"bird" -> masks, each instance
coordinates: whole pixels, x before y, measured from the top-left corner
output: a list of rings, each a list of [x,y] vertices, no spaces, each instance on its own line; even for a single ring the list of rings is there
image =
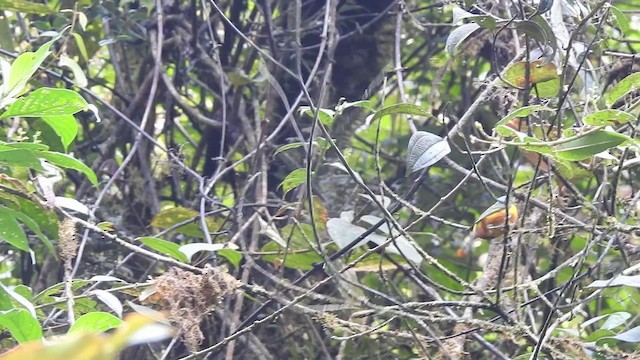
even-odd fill
[[[507,196],[502,196],[491,206],[480,215],[473,226],[473,237],[488,240],[503,236],[507,230],[515,226],[518,219],[518,207],[512,202],[510,203],[507,210]],[[508,222],[508,227],[505,226],[505,222]],[[508,215],[508,219],[504,218]]]

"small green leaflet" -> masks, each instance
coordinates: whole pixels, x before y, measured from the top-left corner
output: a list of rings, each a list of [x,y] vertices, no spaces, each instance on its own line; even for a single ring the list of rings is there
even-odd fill
[[[367,126],[387,115],[398,114],[413,115],[425,117],[430,117],[433,115],[431,113],[419,106],[413,104],[407,103],[398,103],[384,108],[371,115],[367,117],[366,122]]]
[[[21,250],[28,252],[30,249],[26,235],[15,217],[11,215],[8,208],[0,207],[0,240],[3,240]]]
[[[151,237],[141,237],[137,239],[150,248],[184,263],[188,263],[189,262],[186,255],[179,250],[180,245],[175,243],[157,238]]]
[[[279,186],[282,188],[285,194],[294,188],[300,185],[305,182],[307,175],[307,170],[304,168],[300,168],[295,170],[294,170],[286,176],[286,177]]]

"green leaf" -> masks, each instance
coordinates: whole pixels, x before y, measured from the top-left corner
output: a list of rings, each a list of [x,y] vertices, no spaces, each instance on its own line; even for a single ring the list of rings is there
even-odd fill
[[[469,23],[460,26],[454,29],[449,35],[446,41],[445,49],[449,54],[453,56],[460,45],[472,34],[476,31],[482,27],[475,23]]]
[[[637,118],[635,116],[629,113],[623,111],[611,109],[608,109],[595,112],[584,117],[583,121],[585,125],[600,126],[613,125],[611,126],[620,125],[634,120]]]
[[[312,269],[314,264],[322,261],[322,257],[315,252],[314,250],[310,249],[287,251],[287,252],[274,241],[270,241],[262,247],[260,251],[263,253],[274,253],[276,254],[261,255],[262,260],[273,263],[277,266],[283,266],[294,269],[303,270],[308,270]]]
[[[14,116],[29,117],[42,117],[72,115],[88,108],[87,102],[76,92],[68,89],[40,88],[17,100],[9,106],[6,112],[4,112],[0,118],[6,118]]]
[[[286,144],[280,147],[274,152],[274,156],[281,152],[297,148],[302,147],[305,145],[305,142],[296,142],[292,143]]]
[[[270,241],[261,248],[261,252],[269,252],[275,254],[268,254],[260,256],[264,261],[268,261],[274,263],[279,266],[303,270],[308,270],[312,268],[314,263],[322,261],[322,257],[311,247],[310,242],[314,241],[313,229],[310,224],[291,224],[283,227],[280,231],[285,242],[289,247],[286,249],[275,241]]]
[[[218,251],[217,254],[218,254],[226,259],[237,269],[239,268],[240,262],[241,261],[243,257],[242,253],[237,250],[226,248]]]
[[[153,218],[150,225],[164,230],[175,226],[176,224],[191,220],[193,221],[172,230],[193,237],[203,238],[204,234],[200,228],[199,212],[194,210],[182,207],[173,207],[171,208],[163,209],[157,214]],[[211,218],[208,216],[205,220],[209,231],[220,231],[222,224]]]
[[[151,237],[141,237],[137,239],[144,244],[152,249],[164,254],[168,255],[177,260],[185,263],[189,262],[186,256],[179,249],[180,245],[175,243],[157,238]]]
[[[326,126],[330,126],[333,124],[336,113],[333,110],[321,108],[318,111],[318,119]],[[301,106],[299,109],[300,114],[305,114],[312,118],[316,117],[315,116],[313,110],[308,106]]]
[[[628,34],[631,29],[631,27],[628,18],[617,8],[616,7],[609,4],[609,8],[611,12],[614,16],[618,25],[620,28],[622,34]]]
[[[40,171],[44,171],[40,160],[36,156],[33,151],[25,149],[10,149],[4,150],[0,150],[0,163],[5,164],[11,166],[18,166],[30,168]]]
[[[18,56],[11,66],[9,80],[5,79],[5,83],[2,88],[2,94],[8,98],[14,98],[22,92],[29,80],[37,70],[47,56],[51,53],[49,50],[51,46],[59,37],[58,35],[51,40],[43,45],[35,52],[26,52]],[[0,8],[4,8],[1,4]]]
[[[42,329],[37,319],[36,319],[25,309],[14,308],[14,309],[4,311],[0,311],[0,326],[8,330],[16,341],[21,344],[27,342],[42,339]]]
[[[371,124],[385,116],[389,115],[398,114],[413,115],[425,117],[432,117],[432,114],[421,107],[413,104],[407,103],[398,103],[384,108],[369,116],[366,121],[367,124]]]
[[[27,237],[17,220],[8,209],[4,207],[0,207],[0,240],[3,240],[19,249],[27,252],[30,250]]]
[[[285,194],[294,188],[300,185],[305,182],[307,175],[307,170],[304,168],[294,170],[288,174],[279,186],[280,188],[281,186]]]
[[[18,220],[25,225],[38,236],[51,252],[55,254],[55,250],[52,244],[46,235],[42,232],[38,223],[28,216],[22,212],[18,211],[2,206],[0,206],[0,212],[4,212],[5,214],[14,218]]]
[[[528,116],[535,112],[540,111],[548,111],[552,112],[554,110],[546,106],[540,105],[533,105],[531,106],[526,106],[515,110],[510,113],[498,122],[495,126],[497,133],[504,136],[508,136],[512,135],[511,129],[505,129],[505,125],[509,122],[514,119]]]
[[[38,3],[22,0],[0,0],[0,8],[6,11],[18,12],[32,14],[53,14],[57,12],[55,11],[44,4]]]
[[[527,35],[539,43],[547,46],[553,49],[553,53],[548,55],[552,59],[557,49],[557,42],[555,34],[548,23],[545,18],[539,15],[535,15],[529,20],[524,20],[516,21],[515,29]]]
[[[10,148],[20,149],[24,149],[38,151],[45,151],[49,149],[47,145],[37,143],[25,142],[13,142],[9,143],[1,142],[0,140],[0,146]]]
[[[637,72],[630,75],[623,79],[607,91],[603,96],[606,105],[610,107],[619,99],[627,94],[640,88],[640,72]]]
[[[560,90],[560,79],[557,73],[557,68],[555,64],[549,62],[545,63],[544,60],[536,60],[530,62],[522,61],[515,63],[508,68],[503,78],[507,82],[502,85],[507,86],[515,85],[520,88],[524,88],[527,84],[527,67],[529,70],[528,79],[534,93],[540,97],[547,98],[556,96]]]
[[[586,159],[594,155],[609,149],[618,145],[629,139],[627,136],[612,132],[602,130],[600,131],[596,131],[559,145],[557,146],[556,155],[559,158],[564,160],[577,161]]]
[[[78,125],[74,116],[70,115],[64,115],[60,116],[47,116],[42,118],[43,121],[47,123],[60,138],[65,150],[68,150],[69,145],[73,142],[78,132]]]
[[[69,328],[68,333],[79,331],[85,331],[101,333],[118,327],[124,322],[121,319],[109,313],[97,311],[85,314],[77,319],[75,323]]]
[[[75,32],[70,33],[74,37],[76,44],[76,45],[81,54],[84,61],[88,63],[89,59],[84,40],[80,34]]]
[[[65,154],[47,151],[41,151],[36,154],[45,160],[50,163],[61,167],[70,169],[78,171],[85,174],[89,180],[93,185],[97,185],[98,181],[96,176],[92,169],[80,161],[69,155]]]

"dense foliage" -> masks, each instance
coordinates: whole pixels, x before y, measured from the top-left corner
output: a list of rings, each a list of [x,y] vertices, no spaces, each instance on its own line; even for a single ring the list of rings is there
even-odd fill
[[[634,1],[569,0],[453,2],[379,0],[207,1],[15,1],[0,1],[0,274],[0,349],[8,351],[0,359],[285,359],[338,358],[536,359],[635,358],[640,340],[640,226],[639,144],[636,140],[640,117],[640,9]]]

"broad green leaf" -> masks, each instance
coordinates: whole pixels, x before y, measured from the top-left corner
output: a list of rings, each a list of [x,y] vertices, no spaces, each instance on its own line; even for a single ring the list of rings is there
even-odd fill
[[[17,248],[24,251],[29,251],[30,249],[28,244],[28,240],[23,230],[15,217],[11,216],[11,212],[7,211],[8,209],[0,206],[0,240],[3,240]]]
[[[58,35],[51,40],[43,45],[35,52],[26,52],[18,56],[12,63],[9,79],[4,79],[3,90],[2,92],[6,97],[13,98],[21,93],[29,80],[34,74],[47,56],[51,53],[49,50],[51,46],[59,37]],[[0,8],[4,8],[2,5]]]
[[[274,156],[281,152],[297,148],[302,147],[305,145],[305,142],[296,142],[292,143],[286,144],[280,147],[274,152]]]
[[[51,286],[37,294],[32,300],[34,304],[45,304],[50,302],[54,300],[54,297],[56,297],[63,293],[63,292],[67,283],[63,282]],[[93,281],[87,280],[72,280],[71,286],[74,292],[87,285]]]
[[[97,185],[98,181],[96,176],[92,169],[80,161],[69,155],[65,154],[47,151],[37,152],[37,155],[53,165],[78,171],[86,175],[87,177],[93,185]]]
[[[430,117],[433,115],[421,107],[413,104],[405,103],[398,103],[384,108],[371,115],[367,117],[366,122],[369,125],[380,119],[385,116],[390,115],[396,114],[413,115],[425,117]]]
[[[189,223],[173,229],[175,231],[193,237],[203,238],[204,236],[200,227],[199,213],[194,210],[182,207],[173,207],[171,208],[163,209],[152,219],[151,226],[163,229],[173,228],[177,224],[187,221],[193,220]],[[210,217],[207,217],[206,220],[208,231],[213,232],[220,231],[222,225]]]
[[[27,299],[22,295],[11,288],[0,283],[0,292],[1,292],[9,296],[12,300],[16,302],[26,309],[33,318],[36,318],[36,311],[34,306],[31,301]]]
[[[611,12],[614,16],[622,34],[628,34],[631,29],[631,27],[628,19],[624,14],[624,13],[614,6],[613,6],[609,4],[609,8]]]
[[[84,40],[81,35],[75,32],[70,33],[74,37],[76,44],[76,45],[85,62],[88,62],[89,60],[88,54],[86,48]],[[83,13],[78,13],[81,14]]]
[[[533,85],[532,94],[537,96],[541,98],[552,98],[558,95],[560,91],[561,86],[560,85],[560,78],[556,78],[551,80],[538,83]]]
[[[301,270],[308,270],[312,269],[314,264],[322,261],[322,257],[313,250],[309,248],[297,250],[292,250],[286,251],[274,241],[268,241],[260,250],[261,253],[267,253],[261,256],[262,260],[272,263],[277,267],[283,266],[289,268]]]
[[[25,225],[38,236],[51,252],[55,254],[55,250],[52,244],[46,235],[42,232],[38,223],[22,212],[2,206],[0,206],[0,213],[3,213],[18,220]]]
[[[262,247],[261,252],[276,253],[274,254],[267,254],[260,256],[263,260],[273,263],[277,266],[283,266],[303,270],[311,269],[315,263],[322,261],[322,257],[311,247],[310,242],[314,241],[313,229],[310,224],[293,224],[284,226],[280,231],[281,236],[288,248],[286,249],[275,241],[270,241]]]
[[[449,54],[453,56],[460,45],[466,39],[474,32],[481,28],[479,24],[473,23],[469,23],[460,26],[454,29],[449,35],[446,41],[445,49]]]
[[[606,105],[610,107],[619,99],[627,94],[640,88],[640,72],[636,72],[626,77],[619,82],[608,90],[603,96]]]
[[[18,343],[24,343],[30,341],[38,340],[42,338],[42,329],[37,319],[36,319],[25,309],[14,308],[10,310],[0,311],[0,327],[7,329]]]
[[[286,176],[279,186],[282,188],[285,194],[294,188],[302,184],[306,181],[307,174],[307,170],[304,168],[293,170],[293,171]]]
[[[0,140],[0,148],[6,148],[25,149],[37,151],[44,151],[48,150],[48,146],[43,144],[26,142],[13,142],[9,143],[1,142]]]
[[[528,116],[535,112],[542,111],[547,111],[552,112],[554,110],[546,106],[540,105],[533,105],[531,106],[526,106],[515,110],[510,113],[498,122],[495,126],[497,133],[503,136],[508,136],[512,135],[512,129],[505,128],[506,124],[515,118],[519,118]]]
[[[535,15],[529,20],[520,20],[515,22],[515,29],[527,35],[538,42],[540,44],[548,47],[553,50],[553,54],[544,54],[552,58],[557,50],[557,40],[554,32],[545,18],[539,15]]]
[[[629,113],[620,110],[609,109],[603,110],[592,113],[584,117],[583,120],[584,124],[594,126],[619,125],[636,120],[635,116]]]
[[[586,159],[594,155],[609,149],[618,145],[629,139],[627,136],[612,132],[601,130],[577,138],[557,146],[556,157],[564,160],[577,161]]]
[[[36,156],[33,151],[25,149],[4,149],[0,151],[0,164],[5,164],[11,166],[18,166],[22,167],[31,168],[40,171],[44,171],[40,160]]]
[[[225,248],[220,250],[216,253],[218,254],[226,259],[237,269],[239,268],[240,262],[243,258],[243,254],[239,251],[233,249]]]
[[[190,244],[186,244],[179,247],[179,250],[187,259],[186,263],[191,262],[192,257],[198,252],[202,251],[215,252],[225,248],[225,244],[220,244],[198,243],[192,243]]]
[[[76,120],[74,116],[70,115],[62,115],[60,116],[47,116],[42,118],[54,131],[60,138],[61,141],[66,151],[75,138],[78,132],[78,125]]]
[[[425,168],[434,164],[449,154],[451,150],[447,140],[428,132],[422,131],[418,131],[411,136],[408,144],[407,155],[407,173],[411,173]]]
[[[74,324],[69,328],[68,333],[72,333],[78,331],[96,332],[101,333],[118,327],[124,322],[121,319],[107,312],[96,312],[88,313],[78,318]]]
[[[45,88],[40,88],[17,100],[8,107],[7,111],[2,114],[0,118],[6,118],[14,116],[27,117],[42,117],[72,115],[88,108],[88,104],[77,92],[67,89]]]
[[[177,260],[186,263],[190,262],[189,261],[185,254],[180,251],[180,245],[175,243],[157,238],[151,237],[141,237],[137,239],[144,244],[152,249],[157,251],[163,254],[168,255]]]
[[[0,0],[0,8],[6,11],[18,12],[30,14],[53,14],[57,12],[55,11],[44,4],[32,2],[24,0]]]
[[[542,60],[536,60],[531,62],[521,61],[510,66],[503,77],[506,82],[505,86],[512,84],[520,88],[524,88],[527,84],[527,67],[529,70],[529,85],[534,86],[533,93],[545,98],[557,95],[560,89],[560,80],[557,71],[556,65],[550,62],[546,63]]]

